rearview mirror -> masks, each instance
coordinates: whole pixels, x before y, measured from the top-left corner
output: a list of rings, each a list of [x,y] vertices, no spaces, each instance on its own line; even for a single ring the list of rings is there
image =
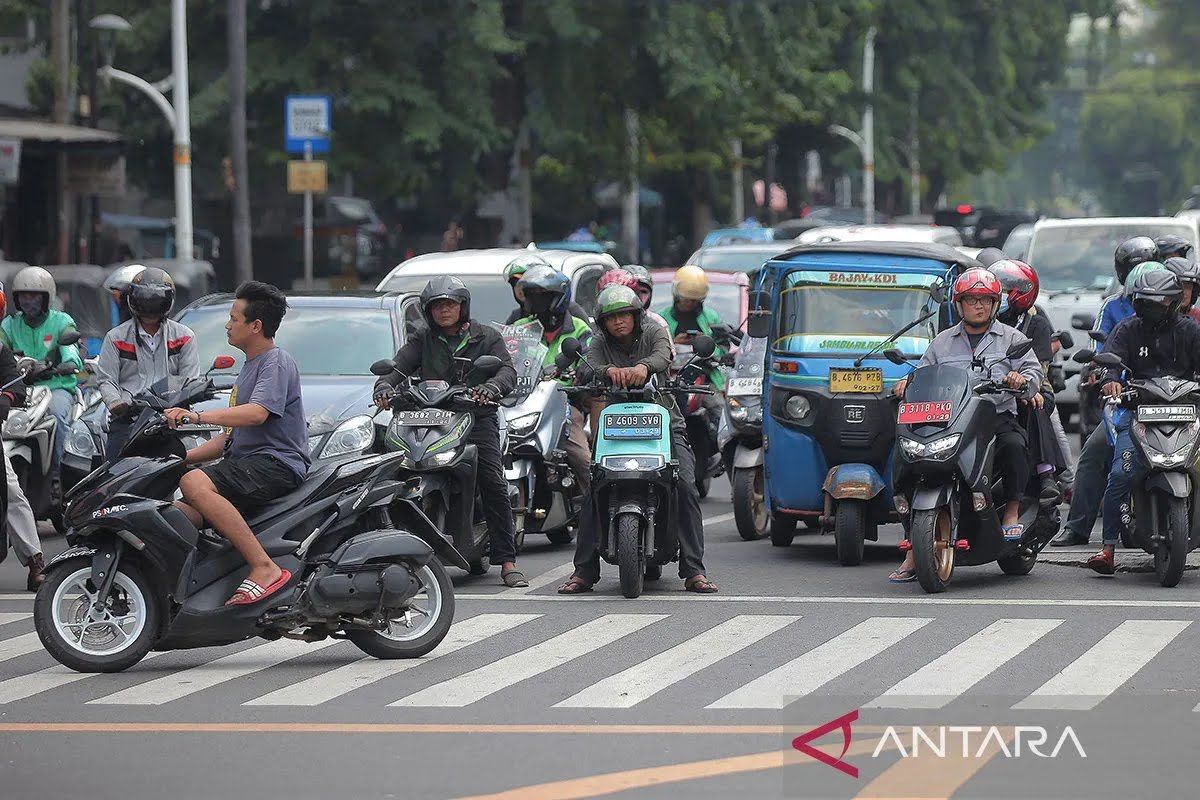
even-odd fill
[[[771,313],[769,307],[763,307],[761,308],[753,309],[749,312],[747,320],[747,335],[752,338],[768,338],[771,319]]]
[[[78,343],[82,337],[78,330],[64,330],[59,333],[57,340],[58,346],[69,346]]]
[[[568,369],[576,362],[571,356],[564,352],[560,352],[558,356],[555,359],[555,366],[560,373]]]
[[[567,355],[573,361],[579,358],[582,352],[582,347],[578,339],[571,337],[563,341],[560,350],[561,354]]]
[[[748,300],[749,308],[751,312],[764,312],[769,313],[771,300],[770,293],[766,291],[757,291],[750,294]]]
[[[1113,368],[1122,368],[1123,365],[1119,357],[1113,353],[1099,353],[1094,356],[1093,361],[1102,366]]]
[[[488,354],[480,356],[474,360],[472,368],[469,374],[477,375],[479,380],[483,380],[494,376],[500,369],[504,363],[499,357]]]
[[[716,350],[716,342],[710,337],[705,335],[694,336],[692,343],[693,351],[696,356],[702,359],[710,358]]]
[[[1075,343],[1072,335],[1067,331],[1059,331],[1054,334],[1054,336],[1063,348],[1070,349],[1074,347]]]
[[[883,351],[884,357],[891,363],[902,366],[906,364],[906,359],[902,351],[897,348],[889,348]]]
[[[1096,355],[1094,351],[1089,349],[1083,349],[1075,352],[1072,356],[1072,360],[1077,363],[1083,364],[1087,364],[1092,362]]]
[[[947,301],[947,297],[946,285],[940,282],[930,286],[929,291],[931,298],[939,305]]]
[[[220,355],[215,357],[211,368],[213,370],[231,370],[236,363],[234,357],[227,355]]]
[[[1020,358],[1027,354],[1033,348],[1033,344],[1032,340],[1027,339],[1024,341],[1010,346],[1006,352],[1007,358],[1012,359]]]
[[[370,367],[370,372],[374,375],[381,377],[389,375],[396,367],[394,362],[390,359],[382,359],[373,363]]]
[[[1108,337],[1105,333],[1098,330],[1088,330],[1088,336],[1094,341],[1102,343],[1106,341]]]
[[[1074,329],[1084,331],[1092,329],[1095,324],[1095,315],[1084,312],[1080,312],[1072,315],[1071,322],[1071,327]]]

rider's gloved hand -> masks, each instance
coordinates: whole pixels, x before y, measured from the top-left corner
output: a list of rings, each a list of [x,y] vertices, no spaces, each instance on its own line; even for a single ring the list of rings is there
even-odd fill
[[[1109,397],[1116,397],[1121,393],[1122,385],[1116,381],[1109,381],[1103,385],[1101,391],[1104,396]]]
[[[389,389],[377,390],[373,397],[374,404],[381,410],[386,410],[391,404],[395,392]]]
[[[501,398],[502,394],[494,385],[489,382],[474,387],[470,391],[470,396],[473,401],[481,405],[493,405]]]

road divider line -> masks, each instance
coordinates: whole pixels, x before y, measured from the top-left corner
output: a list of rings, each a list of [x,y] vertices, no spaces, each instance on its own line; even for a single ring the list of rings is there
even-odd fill
[[[92,700],[88,704],[111,705],[161,705],[274,666],[285,661],[343,643],[336,639],[309,643],[290,639],[282,639],[243,650],[191,668],[175,672],[103,697]]]
[[[446,637],[433,652],[419,659],[405,659],[382,660],[369,657],[336,668],[246,702],[250,706],[316,706],[366,686],[450,654],[512,629],[523,623],[539,618],[542,614],[482,614],[453,624]]]
[[[556,705],[561,708],[630,708],[675,684],[765,638],[801,618],[797,616],[767,615],[741,615],[728,620],[678,645],[644,660],[633,666],[598,682]]]
[[[25,620],[32,617],[32,612],[0,612],[0,625],[4,625]]]
[[[429,687],[390,704],[394,707],[436,707],[453,708],[467,706],[514,685],[595,651],[666,617],[658,614],[609,614],[586,623],[507,657]]]
[[[954,752],[953,748],[948,748],[943,757],[938,755],[927,755],[923,758],[914,754],[899,759],[858,793],[855,800],[891,800],[897,798],[921,798],[925,800],[950,800],[976,774],[982,769],[1003,749],[1007,753],[1016,733],[1014,728],[997,728],[995,740],[989,735],[978,752],[971,753]]]
[[[792,736],[807,732],[820,723],[789,725],[751,725],[745,724],[703,725],[553,723],[539,724],[511,723],[352,723],[330,722],[87,722],[22,722],[0,721],[0,733],[133,733],[190,733],[331,734],[438,735],[454,734],[471,735],[592,735],[615,736],[643,735],[658,736],[674,735],[691,736]],[[855,725],[855,733],[885,733],[887,725]]]
[[[871,659],[914,633],[933,620],[928,618],[872,617],[777,668],[731,692],[709,705],[707,709],[782,709],[796,700],[811,693],[827,683]]]
[[[912,596],[869,597],[857,596],[785,596],[699,595],[680,590],[676,592],[646,592],[643,597],[657,601],[712,603],[767,603],[877,605],[892,607],[905,605],[1042,607],[1051,606],[1097,608],[1200,609],[1200,600],[1194,601],[1078,598],[1074,599],[1024,598],[984,598]],[[600,602],[629,603],[617,593],[614,581],[611,594],[596,593],[569,596],[551,595],[507,595],[503,592],[495,593],[456,593],[456,601],[498,600],[511,601],[546,601],[576,603]]]
[[[0,681],[0,705],[15,702],[43,692],[51,691],[86,679],[99,677],[99,673],[79,673],[60,665],[56,665],[39,671]],[[152,651],[146,655],[140,663],[166,654],[162,652]],[[136,670],[127,674],[137,675]]]
[[[865,707],[898,708],[942,708],[964,693],[1063,623],[1062,619],[1000,619],[894,685]]]
[[[1023,700],[1014,705],[1013,709],[1056,710],[1091,710],[1124,684],[1174,640],[1191,622],[1184,620],[1126,620],[1078,658]]]
[[[0,641],[0,662],[5,661],[44,649],[35,631]]]

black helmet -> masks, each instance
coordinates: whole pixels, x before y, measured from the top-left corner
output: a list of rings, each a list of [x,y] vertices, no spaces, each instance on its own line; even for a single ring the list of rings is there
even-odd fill
[[[1200,264],[1188,258],[1179,256],[1176,256],[1168,258],[1163,262],[1167,269],[1176,275],[1181,283],[1189,283],[1200,285]]]
[[[517,282],[524,295],[525,305],[530,314],[542,317],[560,319],[568,311],[571,298],[571,288],[570,279],[564,274],[548,265],[530,267]]]
[[[1114,268],[1119,281],[1123,286],[1131,270],[1139,264],[1149,261],[1154,261],[1158,259],[1158,249],[1153,239],[1146,236],[1136,236],[1126,240],[1117,247],[1114,256]]]
[[[992,247],[981,249],[975,257],[984,267],[989,267],[998,261],[1005,260],[1009,258],[1003,251],[998,248]]]
[[[1136,315],[1144,321],[1152,325],[1160,323],[1171,317],[1179,310],[1182,297],[1182,287],[1176,275],[1169,269],[1143,271],[1134,277],[1127,289],[1128,294],[1132,301]]]
[[[470,319],[470,291],[459,278],[452,276],[439,276],[429,281],[421,293],[420,300],[422,311],[426,321],[432,331],[436,331],[437,327],[430,314],[430,307],[436,300],[447,299],[453,300],[461,304],[459,323],[464,323]]]
[[[136,317],[165,317],[169,315],[174,305],[176,294],[174,282],[164,270],[156,267],[150,267],[144,269],[132,278],[129,284],[127,300],[131,313]]]
[[[1188,258],[1193,248],[1192,243],[1175,234],[1167,234],[1155,238],[1154,242],[1158,252],[1158,260],[1163,261],[1170,257],[1178,256]]]

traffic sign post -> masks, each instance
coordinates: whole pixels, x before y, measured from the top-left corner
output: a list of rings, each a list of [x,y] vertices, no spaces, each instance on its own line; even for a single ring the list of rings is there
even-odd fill
[[[330,148],[329,138],[331,131],[331,98],[326,95],[289,95],[285,101],[285,150],[289,153],[304,153],[304,162],[312,162],[313,153],[328,153]],[[303,218],[304,225],[303,242],[304,277],[305,287],[312,290],[314,282],[313,249],[313,192],[311,185],[305,187]],[[311,177],[311,167],[305,167],[303,171]],[[292,172],[289,168],[289,179]]]

